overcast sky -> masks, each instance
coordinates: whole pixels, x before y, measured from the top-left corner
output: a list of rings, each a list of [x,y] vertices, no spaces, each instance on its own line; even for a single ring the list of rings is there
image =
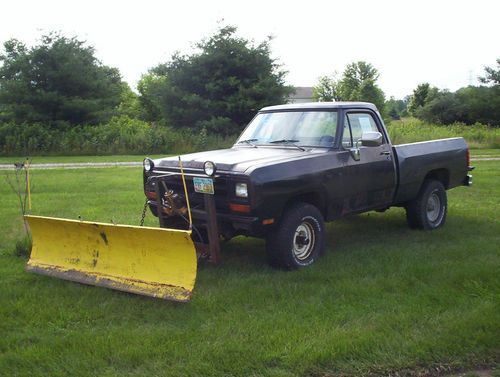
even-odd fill
[[[193,44],[217,31],[220,20],[238,27],[240,35],[259,42],[273,34],[272,53],[288,71],[287,82],[296,86],[313,86],[319,76],[342,70],[351,61],[364,60],[372,63],[380,72],[379,84],[387,96],[399,98],[411,93],[417,84],[426,81],[438,87],[453,90],[470,84],[475,84],[485,65],[494,66],[496,58],[500,58],[500,0],[450,1],[435,0],[365,1],[360,0],[342,1],[254,1],[229,0],[185,1],[72,0],[59,1],[7,0],[2,2],[0,17],[0,42],[14,37],[30,44],[35,43],[41,34],[51,31],[60,31],[69,36],[77,35],[96,48],[98,58],[105,64],[119,68],[125,80],[134,88],[142,73],[159,63],[167,61],[174,51],[191,52]]]

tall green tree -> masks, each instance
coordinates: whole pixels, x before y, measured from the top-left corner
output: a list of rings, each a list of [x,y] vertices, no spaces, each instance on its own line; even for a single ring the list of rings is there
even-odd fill
[[[429,83],[422,83],[417,86],[414,90],[412,95],[410,97],[408,105],[408,112],[412,115],[418,117],[418,113],[426,104],[430,102],[437,97],[439,91],[436,87],[431,87]]]
[[[0,55],[0,115],[5,120],[20,122],[39,122],[53,125],[70,124],[92,124],[107,121],[120,103],[123,87],[119,70],[104,65],[96,58],[94,48],[74,37],[70,38],[54,33],[42,36],[39,44],[30,48],[20,41],[12,39],[4,43],[4,50]]]
[[[342,78],[340,82],[342,91],[342,95],[347,98],[352,98],[356,96],[360,89],[363,84],[367,82],[374,82],[378,79],[379,75],[377,70],[369,63],[363,61],[359,61],[348,64],[343,72]]]
[[[395,99],[395,97],[391,96],[389,100],[386,101],[385,106],[385,110],[387,115],[392,119],[400,119],[400,118],[408,115],[407,110],[407,99]]]
[[[337,79],[336,75],[320,77],[317,85],[313,89],[313,99],[320,101],[362,101],[374,103],[381,112],[383,111],[385,102],[385,96],[382,90],[378,87],[377,82],[379,75],[378,71],[369,63],[363,61],[359,61],[348,64],[342,74],[341,78]]]
[[[342,100],[340,92],[340,88],[339,81],[337,78],[337,74],[333,74],[332,76],[321,76],[318,80],[318,84],[313,87],[313,100],[323,102],[330,101],[338,101]]]
[[[139,97],[130,87],[126,82],[122,82],[122,88],[120,98],[120,102],[116,110],[117,114],[126,116],[132,118],[139,119],[143,117],[143,114]]]
[[[156,67],[156,69],[152,70],[148,73],[143,75],[138,83],[137,88],[140,94],[139,97],[139,102],[142,110],[143,118],[148,121],[157,121],[162,119],[162,102],[165,96],[162,92],[170,86],[166,83],[167,77],[167,73],[163,71],[160,72],[160,67]]]
[[[485,76],[479,78],[479,80],[483,83],[487,84],[500,85],[500,58],[499,58],[497,59],[496,60],[497,66],[496,70],[494,67],[485,67]]]
[[[201,129],[205,128],[209,131],[227,135],[239,132],[252,117],[256,110],[264,106],[282,103],[292,89],[284,84],[285,73],[270,55],[270,39],[256,45],[252,42],[236,35],[237,27],[227,26],[221,28],[209,38],[197,44],[198,51],[191,55],[174,54],[170,61],[153,68],[144,76],[138,86],[141,97],[141,103],[153,117],[157,117],[175,127],[186,127],[194,129]]]
[[[424,105],[414,109],[412,114],[421,119],[430,123],[445,124],[450,124],[454,122],[463,120],[463,108],[454,93],[445,90],[438,93],[431,99],[425,102]]]
[[[359,61],[348,64],[345,69],[339,84],[342,100],[349,101],[362,101],[374,103],[381,112],[384,110],[385,96],[382,90],[378,87],[376,83],[379,77],[378,71],[369,63],[363,61]]]

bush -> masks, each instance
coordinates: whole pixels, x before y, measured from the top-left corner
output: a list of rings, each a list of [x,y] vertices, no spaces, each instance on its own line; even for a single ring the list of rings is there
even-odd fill
[[[442,91],[437,94],[433,98],[413,112],[416,117],[429,123],[448,124],[459,122],[472,125],[477,122],[491,126],[500,126],[500,85],[490,87],[483,86],[477,87],[470,86],[462,88],[455,92]]]
[[[470,147],[475,148],[500,148],[500,129],[497,127],[494,128],[478,123],[471,125],[466,125],[462,123],[454,123],[450,125],[439,125],[427,123],[414,118],[405,118],[399,121],[393,121],[387,124],[392,143],[397,144],[454,137],[464,137]]]
[[[200,134],[189,130],[179,130],[164,126],[153,124],[123,116],[112,118],[109,123],[96,126],[66,127],[65,129],[56,129],[48,128],[39,124],[18,124],[12,123],[0,124],[0,154],[6,156],[35,155],[100,155],[123,154],[175,154],[191,152],[199,150],[221,148],[230,146],[235,141],[235,136],[220,136],[206,130]]]

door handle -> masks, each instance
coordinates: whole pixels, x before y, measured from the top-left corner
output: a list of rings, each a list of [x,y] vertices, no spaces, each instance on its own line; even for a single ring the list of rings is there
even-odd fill
[[[383,151],[379,154],[382,155],[389,155],[392,153],[389,151]]]

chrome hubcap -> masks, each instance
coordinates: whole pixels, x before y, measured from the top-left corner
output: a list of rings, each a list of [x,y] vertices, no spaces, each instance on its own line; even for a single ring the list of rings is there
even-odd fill
[[[295,256],[298,260],[304,260],[308,258],[314,248],[315,242],[315,235],[314,230],[311,224],[307,222],[302,222],[297,228],[295,232],[293,244],[293,252]]]
[[[441,201],[439,197],[436,192],[433,192],[429,197],[427,203],[426,209],[427,213],[427,217],[429,221],[434,222],[438,219],[440,214],[441,208]]]

